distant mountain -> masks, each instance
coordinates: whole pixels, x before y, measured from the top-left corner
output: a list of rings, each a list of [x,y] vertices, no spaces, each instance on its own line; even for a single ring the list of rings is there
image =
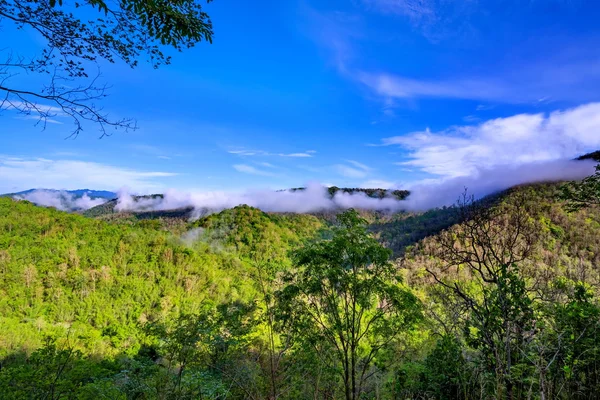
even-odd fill
[[[106,191],[102,191],[86,189],[71,190],[39,189],[31,189],[15,193],[4,194],[2,197],[11,197],[15,199],[28,201],[39,206],[52,207],[63,211],[78,212],[98,206],[108,201],[117,197],[117,193]]]
[[[118,218],[127,217],[133,217],[137,219],[172,218],[177,218],[188,219],[193,216],[196,217],[211,213],[210,209],[196,209],[190,206],[177,208],[167,209],[161,206],[157,208],[157,204],[165,197],[161,194],[152,194],[154,195],[134,196],[131,198],[136,205],[136,210],[126,210],[121,212],[115,209],[119,200],[114,198],[100,205],[90,208],[83,212],[83,215],[90,217],[101,217],[105,219],[111,219],[113,215]],[[378,188],[341,188],[333,186],[326,189],[330,199],[339,193],[354,194],[361,193],[371,198],[378,199],[388,198],[400,201],[408,198],[409,192],[404,190],[390,190]],[[299,187],[300,188],[285,189],[293,192],[303,191],[307,188]],[[319,211],[312,214],[321,214]],[[329,213],[333,218],[334,214]]]
[[[87,196],[93,199],[96,198],[103,198],[108,200],[116,198],[118,196],[115,192],[100,190],[83,189],[71,190],[42,189],[31,189],[19,192],[3,194],[2,196],[25,196],[34,192],[39,191],[55,193],[67,193],[72,195],[77,198],[82,197],[87,194]]]
[[[88,209],[83,212],[84,216],[93,218],[102,217],[106,219],[111,219],[114,214],[118,218],[132,216],[136,219],[141,220],[145,219],[166,218],[189,219],[194,211],[194,207],[185,207],[166,210],[154,210],[155,201],[165,198],[163,194],[151,194],[153,195],[132,196],[132,201],[138,204],[138,209],[134,211],[119,211],[115,209],[119,199],[114,198],[104,203]]]

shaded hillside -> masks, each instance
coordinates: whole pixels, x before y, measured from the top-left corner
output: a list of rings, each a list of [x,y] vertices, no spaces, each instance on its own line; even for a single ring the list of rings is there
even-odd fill
[[[530,256],[537,269],[541,265],[551,268],[558,275],[565,273],[572,268],[571,275],[576,270],[588,269],[588,273],[594,270],[593,274],[600,284],[600,275],[594,266],[600,265],[600,209],[592,207],[569,213],[564,206],[564,201],[560,200],[561,184],[557,183],[544,183],[527,185],[512,188],[475,204],[485,209],[489,207],[496,207],[504,211],[498,214],[504,217],[510,216],[510,211],[518,207],[525,211],[530,218],[536,221],[538,230],[536,240],[535,252]],[[420,241],[416,247],[411,250],[411,254],[420,254],[427,248],[436,247],[439,242],[439,234],[433,234]],[[454,208],[455,219],[459,222],[459,216]],[[426,213],[416,218],[425,217]],[[449,207],[448,212],[454,209]]]
[[[600,162],[600,150],[597,151],[583,155],[575,159],[578,160],[593,160],[599,162]]]

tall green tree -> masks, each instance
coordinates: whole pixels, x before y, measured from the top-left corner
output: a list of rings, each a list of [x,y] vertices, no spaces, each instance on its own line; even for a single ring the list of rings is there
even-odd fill
[[[188,0],[121,0],[114,2],[102,0],[82,0],[69,3],[58,0],[0,0],[0,25],[11,24],[20,30],[37,34],[46,44],[40,54],[32,58],[24,57],[16,48],[0,46],[0,110],[15,110],[23,114],[39,117],[39,123],[44,125],[55,116],[71,118],[75,125],[74,136],[83,130],[84,122],[88,121],[98,125],[103,136],[109,134],[108,128],[135,128],[134,121],[127,119],[116,120],[109,118],[95,102],[105,97],[107,87],[98,83],[97,78],[88,79],[95,62],[102,60],[112,63],[120,59],[132,68],[138,65],[139,59],[144,57],[156,68],[171,61],[161,50],[164,45],[179,50],[191,47],[203,40],[212,42],[213,32],[212,22],[198,1]],[[47,78],[43,87],[28,86],[26,81],[20,80],[14,85],[11,79],[22,73],[34,73]]]
[[[378,243],[365,229],[366,223],[355,210],[350,210],[338,216],[339,226],[335,227],[331,239],[312,242],[293,254],[297,271],[285,276],[286,286],[277,293],[282,318],[293,321],[297,333],[313,343],[326,342],[334,349],[334,359],[340,368],[346,400],[360,398],[366,382],[373,373],[371,368],[378,354],[414,326],[421,316],[419,302],[415,296],[400,286],[400,277],[396,268],[389,261],[391,252]]]

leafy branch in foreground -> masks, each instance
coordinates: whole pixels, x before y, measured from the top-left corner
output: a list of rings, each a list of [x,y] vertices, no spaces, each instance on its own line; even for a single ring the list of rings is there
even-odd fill
[[[54,0],[0,0],[0,23],[13,23],[19,31],[24,30],[35,33],[45,41],[45,47],[40,54],[30,59],[18,54],[10,47],[0,48],[0,83],[0,110],[13,110],[36,119],[44,125],[55,122],[52,117],[70,117],[75,123],[74,136],[82,131],[85,120],[99,125],[103,136],[108,134],[107,128],[135,129],[135,125],[130,119],[112,120],[93,102],[106,97],[107,87],[96,83],[98,76],[87,83],[77,85],[72,82],[90,79],[88,71],[90,65],[103,59],[111,63],[121,60],[132,68],[137,66],[140,58],[145,55],[154,68],[170,63],[170,57],[162,53],[161,46],[170,46],[179,51],[191,47],[203,40],[212,42],[213,33],[211,20],[196,0],[121,0],[115,4],[99,0],[86,0],[69,4]],[[50,76],[48,82],[41,88],[28,87],[26,80],[19,80],[17,87],[10,81],[22,72]],[[95,13],[97,18],[86,21],[82,19]]]

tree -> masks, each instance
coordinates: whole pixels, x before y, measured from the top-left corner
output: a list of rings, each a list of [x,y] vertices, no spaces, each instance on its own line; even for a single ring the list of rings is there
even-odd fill
[[[212,42],[213,33],[211,20],[196,0],[121,0],[115,3],[98,0],[83,0],[68,4],[60,0],[0,0],[0,23],[13,23],[18,29],[34,32],[46,42],[43,52],[32,58],[26,58],[10,47],[0,48],[0,104],[0,110],[14,110],[22,114],[35,117],[44,126],[56,116],[70,117],[76,126],[71,134],[76,135],[83,130],[85,121],[96,123],[104,136],[110,134],[109,128],[135,129],[135,122],[129,119],[111,120],[95,102],[107,96],[107,86],[98,83],[98,75],[90,79],[90,67],[98,61],[103,60],[113,63],[119,59],[134,68],[143,55],[155,68],[170,62],[170,57],[162,53],[161,46],[170,46],[177,50],[191,47],[203,40]],[[11,84],[11,78],[18,76],[19,72],[39,74],[48,78],[43,88],[29,87],[23,82],[16,86]],[[95,19],[83,20],[95,14]]]
[[[54,400],[72,398],[72,394],[82,391],[94,378],[99,380],[115,372],[110,369],[110,363],[98,364],[90,363],[88,357],[84,356],[81,351],[74,349],[67,343],[63,346],[58,346],[54,339],[47,339],[45,345],[34,352],[27,358],[26,362],[4,365],[0,369],[0,386],[3,399],[45,399]]]
[[[576,181],[567,183],[561,187],[562,191],[561,195],[562,199],[567,201],[566,208],[569,211],[575,211],[589,206],[600,205],[600,164],[597,164],[595,174],[588,177],[579,182]]]
[[[600,390],[600,368],[598,364],[598,358],[600,354],[600,308],[594,301],[592,292],[583,283],[577,282],[574,287],[566,303],[553,305],[554,311],[552,329],[548,330],[547,341],[554,344],[556,348],[546,358],[550,360],[547,364],[546,369],[551,372],[557,387],[553,389],[558,398],[562,389],[569,399],[587,399],[597,397],[598,390]],[[552,398],[551,392],[547,398]]]
[[[534,332],[534,317],[530,290],[518,266],[531,255],[538,236],[538,229],[533,218],[528,213],[525,195],[515,196],[509,203],[487,206],[476,202],[465,193],[457,206],[463,222],[440,234],[437,245],[432,254],[442,261],[438,270],[428,266],[427,270],[436,282],[451,292],[466,311],[465,334],[468,343],[480,350],[486,365],[495,377],[495,398],[500,399],[513,399],[519,397],[520,383],[515,377],[515,368],[523,359],[523,347]]]
[[[371,368],[378,353],[392,343],[411,328],[420,318],[420,308],[417,298],[399,285],[400,281],[396,268],[389,262],[390,252],[366,232],[365,222],[355,210],[350,210],[338,216],[339,226],[334,228],[331,239],[316,241],[297,251],[293,259],[298,270],[285,276],[286,285],[277,295],[282,318],[292,321],[297,333],[303,338],[314,343],[327,342],[334,350],[334,358],[340,366],[346,400],[360,398],[364,385],[373,372]]]
[[[210,397],[210,392],[221,391],[224,382],[237,387],[243,393],[245,398],[256,398],[252,393],[254,384],[253,379],[241,379],[245,373],[241,356],[248,353],[248,336],[255,325],[253,314],[256,307],[238,302],[234,302],[227,304],[221,304],[214,308],[209,308],[197,314],[180,315],[173,323],[156,322],[147,324],[144,329],[154,343],[149,352],[161,356],[168,371],[174,371],[173,379],[163,382],[160,389],[174,398],[202,398],[206,396],[213,398],[222,398],[218,396]],[[244,382],[249,380],[251,384]]]

